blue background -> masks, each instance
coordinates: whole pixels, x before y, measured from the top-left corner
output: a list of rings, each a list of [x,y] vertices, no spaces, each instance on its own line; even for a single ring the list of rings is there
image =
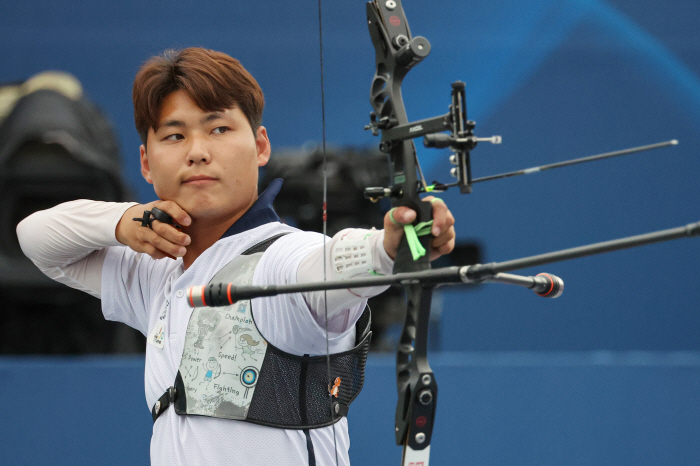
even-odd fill
[[[494,352],[434,354],[430,359],[439,384],[439,400],[431,451],[432,465],[695,465],[700,464],[700,439],[698,435],[700,372],[700,352],[612,352],[600,351],[568,353]],[[4,402],[0,427],[3,465],[147,465],[152,422],[143,395],[143,361],[139,358],[62,358],[0,359],[0,390]],[[374,354],[367,366],[365,389],[350,409],[351,460],[354,465],[399,465],[402,450],[394,444],[394,358]]]
[[[471,155],[476,177],[677,138],[677,147],[539,174],[475,185],[473,195],[444,195],[457,219],[458,238],[481,243],[486,261],[497,261],[698,222],[700,123],[700,3],[686,0],[620,0],[608,1],[406,0],[404,6],[413,34],[429,38],[433,53],[407,77],[402,91],[410,120],[446,113],[451,81],[466,81],[470,118],[477,121],[477,135],[503,135],[501,146],[481,145]],[[444,291],[439,346],[458,362],[440,367],[441,394],[436,439],[445,438],[439,451],[456,449],[478,464],[696,464],[699,457],[697,415],[698,372],[687,365],[633,366],[611,364],[602,369],[585,358],[592,354],[693,354],[700,349],[698,299],[700,240],[682,240],[557,264],[522,273],[552,272],[566,280],[566,292],[557,300],[541,300],[529,292],[496,284],[469,291]],[[139,177],[137,136],[133,126],[130,85],[141,62],[165,49],[197,45],[224,51],[240,59],[262,85],[267,101],[264,121],[275,149],[317,143],[322,139],[317,4],[312,1],[165,2],[44,1],[0,3],[0,42],[3,52],[0,81],[20,80],[47,69],[68,70],[81,80],[89,96],[112,118],[124,152],[124,173],[142,202],[154,199],[151,188]],[[76,425],[71,444],[80,453],[66,464],[101,463],[86,452],[97,432],[85,415],[117,416],[112,434],[146,458],[148,429],[139,369],[107,360],[96,375],[114,380],[121,369],[132,375],[134,412],[107,409],[80,399],[72,381],[86,382],[82,368],[73,379],[61,368],[84,362],[7,360],[0,393],[7,402],[11,380],[26,380],[27,374],[52,374],[71,402],[51,403],[40,377],[25,389],[31,407],[42,412],[26,435],[15,427],[27,405],[10,403],[0,427],[16,436],[2,436],[3,451],[38,455],[35,447]],[[323,8],[327,140],[332,144],[370,147],[378,142],[361,129],[368,119],[368,93],[375,58],[366,29],[364,1],[327,0]],[[378,361],[361,402],[378,405],[363,418],[357,411],[353,422],[370,421],[372,412],[381,413],[369,434],[354,430],[353,456],[369,446],[369,438],[387,437],[379,448],[393,454],[391,424],[394,399],[391,364]],[[418,149],[428,180],[449,181],[446,153]],[[570,369],[517,366],[521,354],[545,361],[553,354],[563,355]],[[118,428],[132,423],[143,423],[143,435]],[[104,445],[117,456],[128,449]],[[502,355],[506,362],[494,363],[493,355]],[[468,361],[481,357],[478,369]],[[357,464],[379,463],[358,459]]]

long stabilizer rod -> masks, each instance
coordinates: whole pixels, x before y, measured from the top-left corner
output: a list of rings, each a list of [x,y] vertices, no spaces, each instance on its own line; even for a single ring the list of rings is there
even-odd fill
[[[496,281],[524,286],[532,289],[541,295],[549,297],[558,297],[553,287],[550,293],[540,294],[543,284],[539,278],[548,274],[541,274],[535,277],[517,277],[504,273],[510,271],[630,248],[687,237],[700,235],[700,221],[685,226],[578,247],[497,263],[479,264],[468,266],[455,266],[418,272],[402,273],[386,276],[376,276],[359,279],[305,283],[289,285],[247,286],[236,286],[230,283],[217,283],[190,287],[188,291],[188,302],[192,307],[211,306],[226,306],[239,301],[259,297],[301,292],[394,285],[405,285],[421,283],[427,286],[454,283],[466,283],[488,281]],[[555,277],[551,281],[561,280]]]

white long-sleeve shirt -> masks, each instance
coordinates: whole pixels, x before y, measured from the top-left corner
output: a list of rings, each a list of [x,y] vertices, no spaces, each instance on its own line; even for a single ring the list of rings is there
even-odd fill
[[[47,276],[57,281],[100,298],[102,270],[108,247],[124,247],[115,237],[116,226],[126,210],[137,203],[113,203],[85,200],[78,200],[65,203],[48,210],[36,212],[22,221],[17,227],[17,235],[24,254]],[[394,263],[383,248],[383,231],[370,231],[358,229],[346,229],[335,235],[324,250],[322,243],[307,255],[300,265],[297,275],[298,283],[323,281],[323,254],[326,253],[326,268],[328,281],[366,276],[369,269],[349,274],[339,272],[335,266],[332,253],[341,245],[341,241],[357,240],[369,235],[368,247],[372,255],[371,263],[375,273],[390,274]],[[350,318],[342,312],[362,302],[365,298],[375,296],[387,288],[377,287],[358,290],[332,290],[327,293],[329,304],[328,308],[329,328],[337,332],[344,330],[339,318],[351,326]],[[325,320],[324,291],[302,293],[316,319],[321,325],[321,319]]]
[[[282,232],[290,233],[273,244],[258,264],[253,283],[257,285],[318,281],[323,279],[323,236],[318,234],[301,232],[276,222],[268,223],[239,234],[224,238],[202,254],[187,271],[180,260],[163,259],[157,261],[121,245],[115,238],[115,229],[125,210],[133,205],[82,200],[70,202],[32,215],[19,224],[17,230],[23,252],[49,277],[103,299],[103,313],[107,319],[121,321],[148,335],[159,322],[166,322],[166,341],[161,349],[148,344],[146,355],[146,397],[149,410],[158,398],[173,382],[179,366],[190,310],[181,296],[188,286],[207,283],[215,273],[233,257],[266,238]],[[241,464],[307,464],[306,441],[301,431],[270,428],[247,423],[200,417],[177,416],[171,408],[155,423],[151,447],[152,464],[240,464],[230,460],[237,457]],[[254,309],[256,325],[269,342],[283,350],[295,354],[325,354],[325,316],[322,292],[257,299]],[[354,324],[364,308],[366,297],[381,293],[381,289],[337,290],[328,292],[329,344],[331,353],[345,351],[354,345]],[[345,230],[334,237],[326,247],[326,264],[329,280],[354,277],[369,272],[356,269],[348,273],[339,271],[335,260],[342,242],[365,238],[374,272],[390,273],[392,263],[383,248],[383,232]],[[335,464],[333,427],[312,430],[311,435],[318,465]],[[346,419],[342,419],[335,427],[340,464],[348,464],[347,451],[349,444]]]

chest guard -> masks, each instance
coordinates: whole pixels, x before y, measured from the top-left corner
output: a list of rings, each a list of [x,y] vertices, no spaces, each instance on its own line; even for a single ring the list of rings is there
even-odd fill
[[[175,383],[156,404],[153,410],[154,421],[172,402],[178,415],[197,415],[236,420],[289,429],[307,429],[331,425],[347,414],[349,406],[363,387],[365,366],[371,336],[369,307],[365,310],[356,324],[356,339],[354,348],[346,352],[330,355],[331,386],[328,382],[327,356],[297,356],[282,351],[265,340],[255,324],[250,299],[225,307],[198,307],[193,310],[188,324],[183,352]],[[211,283],[232,282],[239,286],[251,285],[255,269],[265,250],[282,235],[278,235],[254,246],[227,264],[212,278]]]

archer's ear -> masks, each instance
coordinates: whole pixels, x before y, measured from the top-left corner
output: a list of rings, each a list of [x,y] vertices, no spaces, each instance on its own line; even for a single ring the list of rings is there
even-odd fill
[[[145,146],[142,144],[140,147],[140,155],[141,171],[143,178],[150,184],[154,184],[151,176],[149,163],[147,154]]]
[[[271,145],[265,127],[261,126],[256,130],[256,142],[257,152],[258,166],[261,167],[267,164],[269,160],[271,152]]]

